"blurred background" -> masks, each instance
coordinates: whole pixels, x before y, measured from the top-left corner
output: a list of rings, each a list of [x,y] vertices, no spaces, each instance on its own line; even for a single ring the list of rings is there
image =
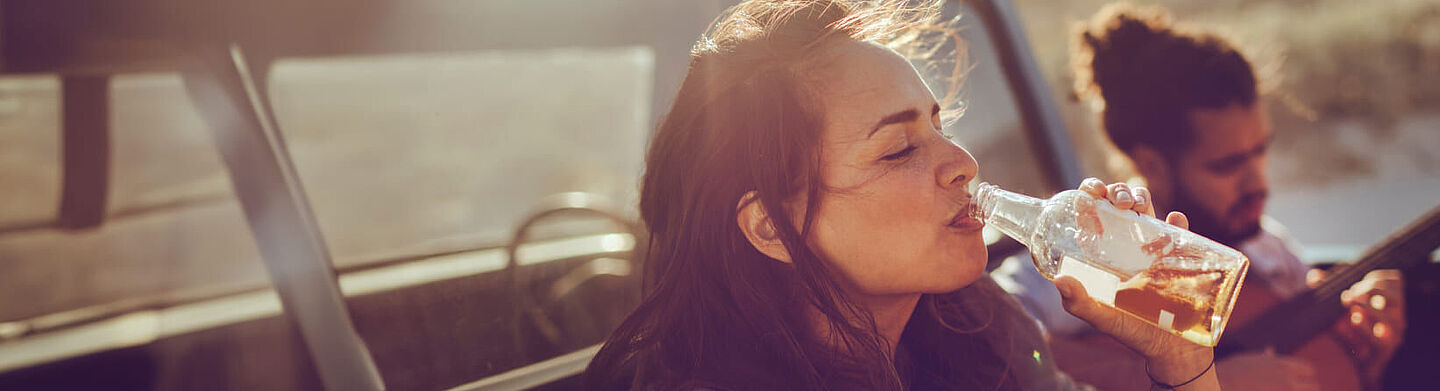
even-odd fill
[[[147,0],[132,3],[0,1],[0,300],[0,389],[321,389],[316,336],[354,336],[388,389],[443,390],[489,379],[497,385],[509,371],[591,349],[634,304],[644,228],[635,227],[637,186],[649,133],[683,77],[689,45],[730,1],[561,0],[287,2],[276,0],[242,2]],[[1271,215],[1290,228],[1309,262],[1346,262],[1440,200],[1440,0],[1224,0],[1160,1],[1180,20],[1220,27],[1241,42],[1277,87],[1269,100],[1277,134],[1271,156]],[[951,132],[981,161],[983,179],[1032,194],[1047,194],[1062,186],[1048,167],[1057,161],[1026,126],[989,31],[967,6],[955,3],[947,11],[962,13],[972,68],[964,91],[969,110]],[[1098,138],[1095,115],[1069,92],[1068,54],[1072,24],[1090,17],[1106,0],[1017,0],[1007,3],[1025,45],[1067,130],[1077,170],[1087,176],[1122,179],[1127,169]],[[336,304],[349,324],[300,330],[294,324],[312,319],[282,312],[282,298],[337,291],[345,297]],[[333,273],[333,288],[275,276],[288,273]],[[285,220],[300,234],[272,238],[254,233]],[[294,259],[283,257],[287,239],[315,247]],[[325,261],[326,271],[284,269],[291,262]],[[280,162],[274,170],[251,170],[253,157]],[[249,188],[247,177],[276,179],[280,186]],[[243,135],[265,135],[249,150]]]

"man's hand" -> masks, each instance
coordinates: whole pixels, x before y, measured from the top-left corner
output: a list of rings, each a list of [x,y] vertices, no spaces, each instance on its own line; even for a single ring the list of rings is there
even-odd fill
[[[1342,304],[1348,309],[1348,315],[1337,322],[1334,327],[1335,333],[1352,351],[1363,374],[1371,381],[1378,381],[1389,361],[1402,341],[1406,326],[1403,280],[1397,270],[1377,270],[1371,272],[1341,295]],[[1307,276],[1307,282],[1313,285],[1324,278],[1324,272],[1313,270]]]
[[[1271,351],[1235,355],[1217,363],[1217,373],[1222,388],[1227,391],[1266,390],[1286,391],[1284,390],[1318,390],[1319,386],[1314,368],[1307,362],[1298,358],[1277,356]]]

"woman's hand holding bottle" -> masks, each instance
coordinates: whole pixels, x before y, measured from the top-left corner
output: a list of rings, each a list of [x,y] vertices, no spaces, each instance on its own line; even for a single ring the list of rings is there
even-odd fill
[[[1088,322],[1098,330],[1112,336],[1147,359],[1147,369],[1154,382],[1171,385],[1184,383],[1180,390],[1216,390],[1221,389],[1212,366],[1214,349],[1191,342],[1111,307],[1100,304],[1089,296],[1080,282],[1070,276],[1058,276],[1054,281],[1062,297],[1065,309],[1074,315]],[[1092,196],[1110,201],[1116,208],[1133,211],[1155,217],[1152,200],[1148,191],[1143,187],[1131,188],[1123,183],[1105,184],[1098,179],[1088,178],[1078,189]],[[1165,219],[1167,223],[1188,230],[1188,220],[1181,212],[1171,212]]]

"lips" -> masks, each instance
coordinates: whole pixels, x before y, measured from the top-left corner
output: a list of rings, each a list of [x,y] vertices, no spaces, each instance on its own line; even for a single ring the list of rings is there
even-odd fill
[[[970,217],[968,213],[963,212],[956,215],[946,226],[952,228],[959,229],[963,231],[974,231],[983,227],[984,223],[977,219]]]
[[[966,231],[970,231],[977,230],[984,226],[984,222],[972,217],[970,213],[974,206],[971,201],[973,198],[968,195],[962,199],[961,202],[962,207],[953,215],[946,225],[948,227],[954,228]]]

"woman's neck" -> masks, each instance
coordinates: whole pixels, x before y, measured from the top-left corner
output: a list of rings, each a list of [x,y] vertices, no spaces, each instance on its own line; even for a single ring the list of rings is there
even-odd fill
[[[922,295],[917,293],[908,295],[893,296],[869,300],[871,303],[863,303],[875,318],[877,329],[886,342],[887,353],[893,358],[896,346]]]
[[[858,297],[856,302],[873,316],[877,330],[884,341],[886,354],[893,358],[901,336],[922,295],[917,293],[914,294]],[[823,335],[830,331],[829,324],[823,314],[812,308],[811,317],[817,326],[815,330],[822,330],[822,340],[833,340]],[[862,320],[852,319],[855,324],[860,324]],[[862,328],[869,327],[861,324]]]

